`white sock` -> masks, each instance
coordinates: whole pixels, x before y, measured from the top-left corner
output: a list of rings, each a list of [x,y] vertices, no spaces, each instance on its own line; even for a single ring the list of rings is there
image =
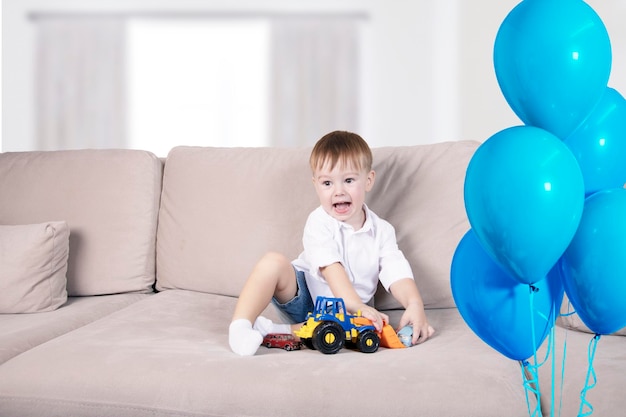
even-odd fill
[[[229,344],[232,351],[242,356],[253,356],[262,342],[264,336],[257,330],[253,329],[250,321],[245,319],[238,319],[231,322],[229,329]]]
[[[280,333],[287,334],[291,334],[291,328],[290,324],[274,323],[269,319],[262,316],[259,316],[256,320],[252,328],[256,330],[264,337],[268,334],[275,334]]]

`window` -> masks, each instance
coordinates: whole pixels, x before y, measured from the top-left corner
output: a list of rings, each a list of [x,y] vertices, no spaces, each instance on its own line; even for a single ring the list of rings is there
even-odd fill
[[[245,18],[241,19],[135,19],[128,20],[127,33],[127,77],[128,115],[127,130],[129,147],[150,150],[163,157],[172,147],[180,144],[202,146],[268,146],[268,112],[270,24],[266,19]]]
[[[164,158],[173,146],[303,146],[312,144],[323,134],[335,129],[359,130],[360,100],[360,16],[280,15],[236,15],[90,16],[41,15],[34,18],[37,25],[37,149],[108,148],[131,148],[149,150]]]

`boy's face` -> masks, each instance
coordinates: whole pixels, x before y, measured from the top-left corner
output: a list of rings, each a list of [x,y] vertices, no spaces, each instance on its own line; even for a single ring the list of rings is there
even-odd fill
[[[314,186],[323,209],[334,218],[351,225],[356,230],[361,228],[365,220],[363,208],[366,192],[370,191],[374,183],[375,175],[374,171],[359,170],[350,165],[344,165],[339,161],[334,168],[330,170],[330,165],[326,164],[316,170],[313,176]]]

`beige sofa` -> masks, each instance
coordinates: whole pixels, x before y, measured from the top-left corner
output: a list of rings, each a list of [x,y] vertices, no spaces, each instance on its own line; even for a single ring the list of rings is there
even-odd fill
[[[55,264],[50,277],[40,278],[47,266],[5,257],[6,263],[25,276],[0,292],[0,302],[19,310],[21,300],[36,299],[28,307],[42,312],[0,314],[0,417],[64,416],[379,416],[525,416],[535,409],[535,398],[524,389],[520,365],[490,348],[469,329],[455,307],[450,288],[449,269],[455,246],[469,227],[463,204],[463,183],[466,166],[479,143],[464,141],[405,147],[374,149],[377,184],[368,197],[369,207],[396,226],[399,245],[412,265],[436,335],[425,344],[407,349],[383,349],[371,355],[345,349],[333,356],[306,349],[291,352],[261,347],[255,357],[240,357],[229,351],[227,329],[237,296],[254,263],[266,250],[278,250],[294,258],[301,249],[301,235],[306,216],[317,204],[307,163],[309,149],[233,149],[178,147],[164,161],[147,152],[126,150],[91,150],[0,154],[0,225],[45,225],[23,227],[46,241],[19,239],[2,247],[5,252],[35,250],[29,259],[44,259],[50,252]],[[587,347],[591,334],[557,328],[556,366],[561,364],[562,345],[567,334],[565,384],[552,389],[551,363],[541,367],[541,404],[549,416],[552,390],[564,416],[577,415],[587,364]],[[626,407],[626,340],[618,336],[604,336],[599,343],[595,364],[598,382],[587,397],[599,416],[619,415]],[[376,296],[376,307],[388,312],[394,325],[400,318],[398,304],[381,289]],[[58,221],[67,223],[70,237],[54,231]],[[271,306],[264,314],[277,318]],[[60,308],[50,303],[62,297]]]

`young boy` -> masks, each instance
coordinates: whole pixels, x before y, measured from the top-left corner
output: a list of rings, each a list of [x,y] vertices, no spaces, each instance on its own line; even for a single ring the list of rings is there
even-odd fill
[[[397,246],[395,232],[392,226],[372,212],[364,203],[366,194],[374,185],[375,173],[372,169],[372,153],[366,142],[357,134],[336,130],[322,137],[313,148],[310,158],[314,186],[321,205],[309,215],[304,231],[303,240],[304,250],[298,258],[292,261],[277,253],[268,253],[257,263],[242,290],[229,329],[229,345],[234,352],[242,356],[254,355],[264,336],[269,333],[290,333],[301,325],[307,313],[313,311],[315,298],[319,295],[343,298],[349,312],[354,313],[360,310],[363,316],[372,320],[378,331],[389,317],[371,306],[379,280],[405,308],[398,327],[413,325],[412,344],[422,343],[435,332],[427,320],[421,296],[415,283],[409,263]],[[276,324],[258,315],[272,302],[297,325]]]

